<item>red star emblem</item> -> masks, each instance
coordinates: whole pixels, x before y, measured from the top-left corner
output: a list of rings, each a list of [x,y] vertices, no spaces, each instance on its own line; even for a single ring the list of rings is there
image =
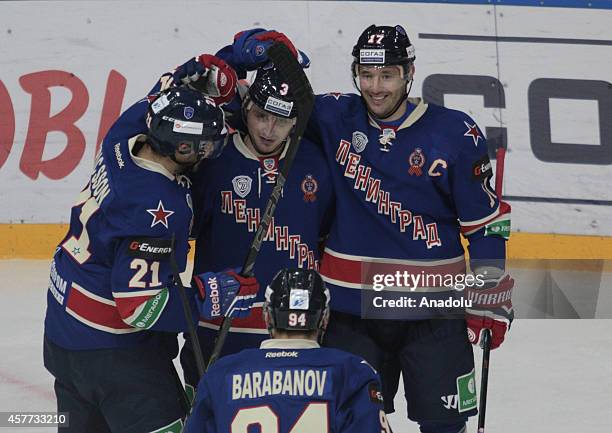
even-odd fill
[[[476,126],[476,124],[472,125],[471,126],[468,122],[464,121],[464,123],[468,129],[467,130],[464,134],[464,136],[468,136],[472,137],[473,140],[476,147],[478,144],[478,140],[482,138],[483,138]]]
[[[340,97],[348,97],[348,95],[338,92],[330,92],[326,94],[322,97],[332,97],[336,99],[337,100],[339,100]]]
[[[168,223],[167,219],[175,212],[173,211],[165,209],[161,200],[160,200],[156,209],[147,209],[147,212],[153,216],[153,220],[151,224],[151,228],[160,223],[168,229]]]

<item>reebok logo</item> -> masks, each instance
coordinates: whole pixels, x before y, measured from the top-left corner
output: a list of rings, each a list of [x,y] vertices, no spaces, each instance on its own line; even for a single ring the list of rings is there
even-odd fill
[[[289,358],[289,357],[293,358],[297,358],[299,355],[297,351],[282,351],[278,352],[267,352],[265,356],[265,358]]]
[[[207,285],[210,290],[209,296],[211,300],[212,306],[211,316],[216,317],[221,315],[220,295],[219,290],[217,279],[216,277],[212,277],[207,280]]]
[[[120,143],[116,143],[114,147],[115,156],[118,164],[118,166],[120,169],[124,168],[125,164],[124,160],[123,160],[120,147]]]

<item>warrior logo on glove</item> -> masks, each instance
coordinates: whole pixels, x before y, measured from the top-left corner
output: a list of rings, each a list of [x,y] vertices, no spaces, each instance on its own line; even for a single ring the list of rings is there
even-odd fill
[[[481,343],[484,330],[488,328],[491,332],[491,350],[500,346],[504,340],[506,332],[509,330],[514,317],[514,313],[511,298],[514,281],[509,275],[504,275],[498,279],[494,278],[487,279],[487,271],[484,272],[484,287],[479,289],[472,287],[468,287],[466,291],[467,298],[471,303],[471,308],[466,308],[466,319],[468,330],[468,338],[471,343],[476,345]]]

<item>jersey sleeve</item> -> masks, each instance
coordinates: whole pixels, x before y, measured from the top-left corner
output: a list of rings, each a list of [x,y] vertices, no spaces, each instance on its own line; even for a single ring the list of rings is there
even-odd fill
[[[173,282],[170,260],[171,242],[170,238],[143,237],[125,237],[119,244],[112,272],[112,278],[113,296],[121,319],[127,324],[133,327],[160,331],[179,332],[186,331],[188,327],[178,289]],[[191,287],[185,287],[189,301],[193,319],[198,318],[197,307],[193,299],[195,292]]]
[[[453,129],[458,140],[457,147],[458,153],[451,172],[451,186],[453,198],[457,211],[462,234],[470,241],[469,250],[471,260],[488,261],[494,261],[480,264],[502,267],[505,256],[505,241],[509,235],[510,219],[510,205],[500,201],[491,185],[491,180],[493,176],[492,166],[488,156],[486,139],[474,121],[468,116],[463,114],[456,121]]]
[[[381,382],[379,376],[367,362],[352,356],[346,371],[347,379],[345,383],[347,391],[342,398],[337,416],[338,433],[390,433],[390,429],[384,412]]]
[[[212,408],[211,399],[213,394],[210,391],[210,386],[207,379],[213,372],[211,371],[202,378],[197,388],[196,398],[190,415],[187,420],[183,433],[216,433],[217,431],[214,418],[214,414]]]
[[[148,130],[146,123],[146,115],[148,108],[148,101],[145,99],[141,99],[135,103],[122,113],[120,117],[116,120],[107,133],[104,140],[105,142],[109,142],[113,145],[118,141],[130,138],[142,134],[146,134]]]
[[[177,234],[174,246],[178,269],[185,269],[188,246],[186,236],[188,223],[177,217],[175,221],[167,218],[168,229],[159,224],[152,228],[146,210],[148,206],[131,202],[123,204],[138,209],[144,208],[137,214],[145,217],[140,219],[132,213],[132,222],[124,231],[124,236],[117,238],[111,276],[112,294],[121,319],[127,324],[136,328],[173,332],[182,332],[188,328],[178,287],[174,284],[171,260],[173,232]],[[198,315],[194,296],[196,291],[190,287],[185,287],[194,323]],[[121,219],[127,219],[126,214],[122,214]]]

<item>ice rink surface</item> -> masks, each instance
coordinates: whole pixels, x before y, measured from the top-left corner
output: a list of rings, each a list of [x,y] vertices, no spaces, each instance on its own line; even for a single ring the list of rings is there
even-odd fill
[[[486,433],[608,433],[612,431],[612,320],[533,320],[521,319],[515,321],[508,339],[500,349],[492,352]],[[52,379],[42,365],[42,338],[48,276],[48,261],[0,260],[0,280],[4,282],[1,289],[0,320],[0,411],[52,411],[55,407]],[[395,433],[417,433],[418,429],[415,423],[407,421],[401,386],[395,404],[397,412],[388,417]],[[48,428],[0,428],[0,432],[39,433],[55,431]],[[476,419],[472,418],[468,426],[468,433],[476,433]],[[477,378],[480,370],[480,349],[476,349]]]

